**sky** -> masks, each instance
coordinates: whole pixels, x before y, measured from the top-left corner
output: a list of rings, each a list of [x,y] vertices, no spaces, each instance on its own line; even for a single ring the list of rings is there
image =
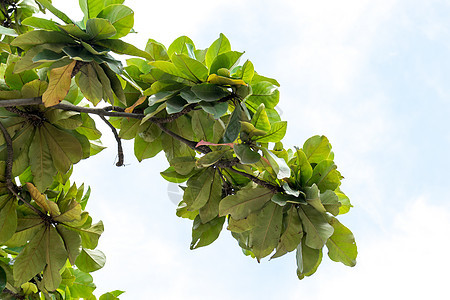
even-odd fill
[[[87,209],[96,221],[102,219],[106,227],[98,248],[107,255],[106,267],[92,274],[99,294],[116,289],[127,291],[120,299],[299,299],[303,297],[310,299],[395,299],[442,298],[447,292],[446,272],[450,266],[450,258],[446,252],[450,245],[450,202],[447,194],[450,160],[447,152],[450,148],[450,57],[450,1],[388,0],[248,1],[223,0],[155,1],[136,0],[124,2],[135,11],[135,33],[126,39],[143,49],[149,37],[169,46],[177,36],[188,35],[199,48],[207,48],[222,32],[228,37],[234,50],[245,51],[245,59],[251,59],[258,73],[278,80],[281,85],[280,116],[289,123],[284,146],[302,146],[305,139],[317,134],[327,136],[333,146],[336,165],[345,178],[341,187],[355,205],[349,214],[338,217],[355,235],[359,253],[356,266],[352,268],[331,261],[326,254],[316,274],[301,281],[296,278],[295,254],[291,253],[273,261],[263,260],[261,264],[243,255],[235,241],[225,229],[218,240],[208,247],[190,251],[191,222],[175,216],[176,202],[181,195],[158,174],[168,166],[162,155],[140,163],[133,157],[133,144],[125,143],[125,167],[116,168],[116,146],[111,132],[97,119],[98,126],[104,130],[104,144],[110,147],[102,153],[75,166],[74,179],[93,188]],[[53,0],[54,5],[75,18],[81,19],[81,12],[74,9],[76,0]]]

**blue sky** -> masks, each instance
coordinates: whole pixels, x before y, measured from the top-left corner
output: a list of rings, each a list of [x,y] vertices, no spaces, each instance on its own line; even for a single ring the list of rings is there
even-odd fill
[[[277,79],[281,85],[280,112],[288,124],[285,146],[301,146],[308,137],[318,134],[326,135],[332,144],[336,162],[345,179],[342,186],[355,207],[340,219],[355,235],[359,250],[358,265],[352,269],[330,261],[326,255],[316,274],[301,281],[296,280],[295,254],[291,254],[270,262],[264,260],[261,264],[243,255],[226,229],[213,245],[193,251],[189,250],[191,223],[175,216],[175,206],[168,194],[171,188],[158,174],[168,166],[162,155],[139,164],[133,156],[132,145],[126,144],[126,168],[114,167],[116,155],[114,140],[108,129],[104,129],[104,143],[111,147],[97,157],[81,162],[75,169],[76,181],[91,185],[93,190],[88,208],[94,218],[104,220],[106,230],[98,247],[108,256],[105,269],[93,273],[99,292],[118,289],[127,291],[120,299],[260,299],[323,299],[330,296],[336,299],[353,299],[436,298],[447,293],[445,272],[450,266],[450,260],[446,252],[450,245],[450,205],[447,197],[450,141],[450,57],[450,3],[446,1],[367,0],[277,1],[158,1],[150,3],[140,0],[126,2],[135,12],[135,29],[138,33],[128,39],[142,48],[150,37],[167,45],[179,35],[189,35],[199,48],[207,48],[222,32],[228,37],[234,50],[244,51],[259,73]],[[74,17],[81,15],[74,9],[75,1],[54,1],[55,5]]]

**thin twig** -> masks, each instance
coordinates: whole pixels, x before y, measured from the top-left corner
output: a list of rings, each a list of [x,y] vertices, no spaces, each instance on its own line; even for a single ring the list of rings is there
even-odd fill
[[[116,166],[123,166],[124,164],[124,157],[123,150],[122,146],[121,139],[118,134],[116,129],[103,115],[99,115],[100,117],[111,129],[117,142],[118,148],[118,161],[116,164]]]
[[[97,108],[82,107],[70,104],[63,104],[61,103],[56,105],[52,106],[52,108],[60,109],[68,111],[73,111],[86,113],[91,114],[95,114],[100,116],[119,117],[124,117],[138,119],[142,119],[146,116],[144,114],[136,113],[129,113],[123,112],[111,111],[113,107]]]
[[[201,146],[197,147],[195,146],[199,143],[198,142],[192,141],[182,137],[168,129],[162,124],[160,123],[156,123],[156,124],[160,129],[173,138],[185,144],[191,148],[192,149],[200,152],[204,154],[208,153],[212,151],[208,146]]]
[[[228,168],[228,169],[249,179],[257,184],[267,188],[273,191],[273,192],[277,192],[281,191],[279,186],[274,185],[267,182],[258,178],[255,176],[233,168]]]
[[[6,184],[9,191],[15,196],[23,202],[36,213],[40,216],[44,218],[46,215],[28,202],[22,197],[18,194],[17,189],[12,179],[12,171],[14,154],[13,145],[11,137],[4,126],[0,120],[0,130],[1,130],[5,140],[7,150],[7,154],[5,170],[5,174]]]

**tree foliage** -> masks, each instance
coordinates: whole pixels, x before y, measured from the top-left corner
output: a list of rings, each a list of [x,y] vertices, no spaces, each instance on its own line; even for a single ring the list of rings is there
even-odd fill
[[[165,180],[179,184],[184,194],[175,214],[193,222],[191,249],[207,246],[217,239],[225,225],[245,254],[260,262],[264,257],[276,258],[296,250],[298,279],[312,275],[321,263],[325,245],[330,259],[354,267],[357,251],[353,235],[336,217],[349,211],[351,204],[340,188],[342,177],[335,164],[331,145],[325,136],[312,136],[300,147],[285,149],[282,143],[288,124],[281,119],[276,109],[280,97],[277,80],[257,74],[251,61],[240,62],[243,52],[232,50],[230,42],[223,34],[206,49],[198,49],[190,38],[181,35],[168,48],[149,38],[144,51],[120,39],[133,31],[134,12],[120,0],[79,0],[85,18],[75,22],[46,0],[1,1],[0,82],[0,288],[2,299],[97,299],[92,293],[95,287],[90,273],[104,267],[106,257],[96,246],[104,229],[102,221],[95,221],[85,209],[91,189],[70,181],[73,165],[102,151],[101,135],[91,115],[97,115],[112,129],[117,141],[119,158],[117,166],[124,165],[121,139],[134,140],[134,154],[139,161],[150,158],[163,151],[171,167],[160,173]],[[35,16],[38,11],[48,11],[58,18],[59,22]],[[118,299],[121,290],[102,295],[99,299]],[[126,66],[114,54],[127,54]]]

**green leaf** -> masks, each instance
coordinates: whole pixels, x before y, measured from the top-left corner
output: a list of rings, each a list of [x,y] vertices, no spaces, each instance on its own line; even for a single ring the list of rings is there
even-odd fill
[[[197,211],[189,211],[187,208],[187,204],[183,201],[181,201],[178,206],[176,210],[176,214],[178,217],[185,218],[192,220],[194,220],[197,216],[200,213]]]
[[[106,64],[100,64],[100,65],[110,81],[111,87],[114,93],[119,100],[122,104],[126,105],[126,98],[120,81],[117,76],[115,72],[110,69]]]
[[[233,143],[238,137],[241,130],[241,120],[242,110],[240,105],[237,105],[232,113],[227,125],[225,131],[223,138],[223,143]]]
[[[257,163],[260,159],[261,157],[259,153],[251,149],[249,145],[243,144],[237,144],[233,147],[236,155],[239,159],[241,163],[246,164],[252,164]]]
[[[279,241],[278,245],[276,249],[276,253],[271,257],[271,259],[280,257],[287,253],[292,251],[296,249],[301,241],[303,235],[303,231],[301,221],[295,206],[291,206],[284,218],[285,229]]]
[[[73,227],[69,224],[66,224],[67,228],[68,228],[77,232],[81,235],[82,243],[82,247],[85,248],[90,249],[94,249],[96,248],[98,243],[98,239],[99,239],[104,230],[104,227],[102,221],[99,221],[99,222],[93,225],[88,228],[79,228]]]
[[[308,247],[315,249],[320,249],[324,246],[328,239],[333,233],[333,228],[327,221],[324,215],[316,210],[312,206],[306,205],[300,205],[298,211],[300,217],[303,225],[303,228],[306,234],[305,243]]]
[[[335,193],[338,197],[341,204],[341,205],[339,208],[339,214],[344,214],[348,212],[352,206],[350,202],[350,199],[344,194],[340,192]]]
[[[15,285],[20,285],[28,281],[37,274],[41,272],[46,265],[46,239],[45,239],[48,229],[42,227],[38,232],[37,231],[30,241],[23,249],[16,258],[13,269],[14,271],[14,277]]]
[[[239,59],[243,54],[243,52],[232,51],[228,51],[220,54],[217,56],[215,58],[211,64],[209,72],[209,74],[217,74],[217,71],[222,68],[229,69],[231,69],[239,60]]]
[[[29,155],[31,170],[34,179],[33,181],[36,186],[40,191],[44,191],[47,187],[51,185],[53,181],[53,177],[56,173],[56,170],[54,166],[49,148],[43,131],[40,127],[35,133],[29,149]]]
[[[62,214],[53,218],[57,222],[62,222],[68,224],[82,220],[82,209],[80,204],[76,201],[72,199],[68,203],[67,207],[64,207],[64,210]],[[61,208],[61,203],[60,206]]]
[[[106,257],[104,253],[99,250],[91,250],[83,248],[81,251],[80,255],[77,257],[76,262],[76,266],[82,271],[88,273],[96,271],[104,267],[106,261]]]
[[[226,197],[220,202],[219,209],[219,216],[225,216],[230,214],[233,219],[238,220],[245,218],[251,213],[259,210],[271,199],[274,192],[268,189],[264,188],[250,188],[252,187],[239,190],[235,195],[230,195]]]
[[[231,217],[228,218],[228,224],[227,229],[233,232],[234,233],[241,233],[252,230],[256,225],[258,218],[258,212],[255,212],[250,214],[245,218],[240,220],[236,220]]]
[[[217,217],[219,213],[219,204],[222,198],[222,181],[219,171],[216,170],[212,179],[210,188],[209,197],[207,203],[200,208],[199,213],[200,218],[203,223],[207,223],[211,221]]]
[[[260,75],[255,72],[253,77],[252,79],[252,83],[257,84],[255,83],[264,82],[268,82],[278,87],[280,87],[280,85],[275,79],[266,77]]]
[[[192,114],[192,127],[193,131],[195,134],[196,140],[201,141],[199,140],[211,141],[213,140],[214,134],[213,128],[214,124],[214,119],[208,114],[204,114],[203,112],[199,111],[194,111],[190,114]]]
[[[50,124],[44,123],[43,128],[42,126],[41,131],[47,142],[48,147],[51,154],[54,165],[59,172],[66,173],[70,169],[71,165],[76,163],[80,161],[83,153],[81,145],[77,139],[68,133],[58,129],[54,126]]]
[[[161,138],[162,140],[163,149],[166,155],[166,157],[170,162],[174,157],[181,156],[194,156],[195,152],[190,147],[166,134],[162,134]],[[167,128],[173,132],[189,140],[193,140],[193,135],[191,122],[189,118],[185,116],[182,116],[171,122],[172,123],[167,124]]]
[[[270,131],[265,135],[264,136],[260,136],[253,138],[256,141],[262,143],[266,143],[271,142],[275,143],[281,141],[284,137],[286,133],[287,126],[287,122],[285,121],[280,121],[272,124]]]
[[[74,265],[76,259],[80,253],[81,249],[81,239],[80,234],[74,231],[68,229],[59,223],[56,227],[58,233],[62,238],[63,239],[65,248],[68,254],[68,258],[71,264]]]
[[[171,75],[189,80],[193,80],[190,77],[186,75],[171,62],[165,61],[153,61],[148,63],[150,64],[150,65],[166,73]]]
[[[121,122],[119,137],[126,140],[133,139],[138,133],[141,124],[140,121],[141,120],[129,118],[123,118]]]
[[[343,225],[335,218],[331,218],[329,222],[334,229],[334,233],[328,240],[326,244],[328,250],[328,254],[331,260],[338,262],[342,262],[344,265],[352,267],[356,265],[357,248],[354,237],[352,233],[348,228]]]
[[[332,215],[336,216],[339,214],[340,210],[341,204],[338,197],[334,191],[328,190],[324,193],[320,194],[320,199],[327,212],[331,213]]]
[[[204,83],[193,86],[190,90],[200,99],[207,102],[212,102],[217,101],[221,99],[230,95],[228,91],[221,87],[214,84]]]
[[[134,153],[139,162],[140,162],[145,159],[154,157],[155,156],[160,152],[163,150],[161,139],[157,138],[151,142],[147,142],[147,141],[143,139],[142,139],[139,135],[134,138]]]
[[[97,41],[96,44],[110,49],[114,52],[119,54],[123,54],[145,58],[149,60],[153,60],[153,59],[150,54],[146,52],[141,50],[130,44],[120,40],[114,39],[107,39],[109,40],[105,40]]]
[[[51,69],[49,76],[49,84],[47,89],[42,96],[42,100],[45,106],[48,107],[55,105],[62,101],[66,96],[70,88],[71,84],[71,76],[74,66],[75,68],[76,61],[72,61],[70,64],[57,68]]]
[[[203,82],[207,80],[208,76],[208,69],[200,62],[196,60],[191,58],[185,54],[174,54],[171,58],[174,65],[193,81],[198,82]]]
[[[247,60],[242,66],[241,75],[242,80],[246,82],[247,83],[251,83],[255,73],[254,71],[254,67],[251,61]]]
[[[179,174],[183,175],[187,175],[191,173],[195,167],[196,162],[194,157],[190,156],[186,156],[184,157],[177,157],[173,158],[170,162],[170,166],[174,168],[175,171]]]
[[[278,104],[279,100],[279,92],[275,85],[271,84],[273,83],[262,81],[264,82],[259,82],[251,85],[252,89],[252,94],[247,100],[247,102],[257,108],[262,102],[266,108],[274,108]]]
[[[177,113],[182,111],[184,107],[188,104],[183,98],[178,95],[172,97],[166,101],[166,110],[168,114],[172,114]]]
[[[204,155],[200,158],[197,160],[196,165],[199,167],[203,168],[208,167],[214,164],[222,158],[229,150],[227,149],[225,150],[219,150],[210,152]]]
[[[5,79],[5,83],[12,89],[20,90],[23,86],[25,84],[39,78],[35,71],[31,70],[29,70],[19,73],[14,73],[13,71],[15,67],[15,63],[10,63],[12,64],[9,64],[5,71],[4,77]]]
[[[216,103],[206,102],[202,101],[201,103],[200,101],[200,106],[203,110],[204,111],[212,115],[214,119],[218,119],[225,114],[228,110],[228,103],[226,102],[214,102]]]
[[[169,167],[169,168],[162,172],[160,172],[161,176],[166,180],[173,183],[181,183],[187,181],[192,175],[193,174],[184,175],[178,174],[173,167]]]
[[[261,103],[252,118],[251,121],[255,128],[267,132],[271,130],[271,125],[270,123],[263,103]]]
[[[76,269],[72,269],[71,271],[75,277],[76,278],[72,286],[69,287],[70,292],[72,297],[76,299],[79,298],[84,298],[86,299],[92,295],[92,293],[96,288],[95,284],[93,283],[93,279],[91,275]]]
[[[207,223],[203,224],[202,223],[199,216],[197,216],[193,223],[192,234],[192,241],[190,247],[191,250],[206,246],[210,244],[215,241],[218,237],[223,227],[224,222],[226,217],[220,217],[213,220]]]
[[[116,34],[116,30],[109,20],[98,18],[91,18],[93,19],[88,19],[86,23],[86,32],[89,36],[89,38],[95,41],[96,40],[101,40],[109,38],[115,35]]]
[[[124,5],[117,4],[113,4],[105,7],[98,15],[98,17],[109,20],[115,28],[118,33],[111,37],[113,39],[117,39],[125,36],[130,32],[133,27],[134,23],[134,14],[133,10],[128,7]]]
[[[54,31],[40,30],[34,30],[25,33],[19,36],[12,41],[10,45],[22,48],[26,50],[34,46],[44,44],[71,44],[75,41],[69,36],[63,33]]]
[[[321,249],[314,249],[307,246],[304,242],[300,242],[297,248],[297,252],[296,256],[297,262],[297,275],[299,279],[303,279],[305,276],[309,276],[315,273],[322,260],[323,254]]]
[[[278,179],[289,178],[291,173],[291,170],[283,158],[280,158],[276,156],[273,152],[267,149],[262,147],[261,149],[264,155],[264,156],[269,162]]]
[[[22,87],[21,91],[22,97],[27,98],[40,97],[44,93],[48,86],[47,82],[36,79],[32,81],[27,83]]]
[[[41,63],[50,62],[54,62],[60,60],[68,55],[65,54],[67,53],[61,52],[55,52],[48,49],[44,49],[33,57],[32,61],[35,62]]]
[[[68,34],[78,38],[82,40],[89,40],[89,35],[76,24],[68,24],[66,25],[57,25],[58,28],[62,31],[67,33]]]
[[[312,185],[314,182],[318,186],[321,192],[325,192],[327,190],[334,190],[340,185],[340,181],[342,178],[341,174],[336,169],[337,167],[332,160],[323,160],[314,167],[313,173],[310,179],[308,180],[307,185]]]
[[[172,42],[167,51],[168,56],[171,57],[174,53],[179,54],[185,54],[189,56],[189,50],[187,44],[194,45],[193,41],[188,37],[186,36],[180,36]],[[190,58],[195,58],[193,57],[192,57]]]
[[[1,35],[5,35],[14,37],[18,36],[17,32],[13,29],[5,27],[0,25],[0,33]],[[26,25],[25,23],[24,25]]]
[[[231,46],[229,41],[221,32],[220,35],[218,39],[214,41],[210,47],[207,50],[205,57],[205,63],[207,67],[210,67],[215,58],[222,53],[231,51]]]
[[[91,19],[97,17],[97,16],[104,6],[104,0],[79,0],[79,4],[82,11],[85,17],[85,19]]]
[[[51,20],[41,18],[33,16],[23,19],[22,24],[25,25],[30,26],[35,28],[40,29],[55,31],[59,31],[59,28],[57,23]]]
[[[166,61],[170,60],[169,55],[168,57],[167,51],[163,44],[160,43],[152,39],[149,39],[146,45],[145,50],[147,52],[152,56],[155,61]]]
[[[243,140],[247,141],[253,137],[254,136],[264,136],[268,133],[266,131],[260,130],[255,128],[252,123],[243,121],[241,121],[241,140]]]
[[[76,131],[85,136],[90,140],[95,140],[100,138],[101,136],[101,132],[96,128],[94,120],[87,114],[83,113],[81,115],[83,123],[78,128],[77,126]]]
[[[11,238],[16,231],[17,227],[17,213],[16,209],[17,205],[17,200],[9,194],[0,196],[1,209],[0,212],[0,243],[3,243]]]
[[[206,168],[193,176],[188,180],[186,189],[183,196],[183,200],[188,206],[188,210],[194,211],[199,209],[203,207],[211,198],[216,196],[218,196],[212,193],[217,191],[212,189],[214,182],[216,178],[215,173],[216,172],[214,168]]]
[[[319,136],[317,135],[310,138],[305,142],[303,146],[303,150],[310,164],[311,163],[318,163],[328,158],[331,151],[331,145],[328,140],[325,136]]]
[[[50,1],[46,0],[39,0],[39,3],[51,12],[56,16],[67,24],[70,24],[74,23],[69,17],[62,12],[57,9],[52,5]]]
[[[46,266],[43,273],[43,281],[46,289],[50,291],[56,290],[61,282],[62,278],[60,274],[60,270],[65,264],[68,257],[67,251],[65,249],[64,244],[62,239],[59,235],[53,226],[48,227],[44,236],[44,242],[46,261]]]
[[[25,53],[21,59],[17,62],[16,62],[13,73],[20,73],[26,70],[30,70],[34,68],[36,68],[43,64],[42,62],[33,62],[33,58],[39,53],[46,49],[50,50],[54,52],[61,52],[61,49],[66,45],[60,44],[43,44],[45,45],[41,45],[35,46],[27,51]]]
[[[90,63],[81,67],[80,71],[75,78],[78,86],[85,97],[87,99],[91,102],[96,106],[101,100],[103,96],[103,90],[102,85],[98,78],[97,74],[94,68]]]
[[[305,186],[307,182],[311,177],[313,172],[313,170],[310,164],[307,159],[306,155],[305,154],[301,149],[297,149],[296,154],[296,162],[298,166],[298,173],[297,175],[298,179],[298,184],[301,186]]]
[[[270,201],[260,212],[257,219],[255,226],[251,232],[251,249],[258,261],[262,258],[270,254],[275,248],[278,244],[280,238],[282,226],[283,211],[282,207]]]
[[[310,187],[305,187],[306,201],[309,204],[317,210],[317,211],[321,213],[325,213],[326,211],[325,207],[322,204],[321,199],[319,195],[319,191],[318,186],[314,184]]]

